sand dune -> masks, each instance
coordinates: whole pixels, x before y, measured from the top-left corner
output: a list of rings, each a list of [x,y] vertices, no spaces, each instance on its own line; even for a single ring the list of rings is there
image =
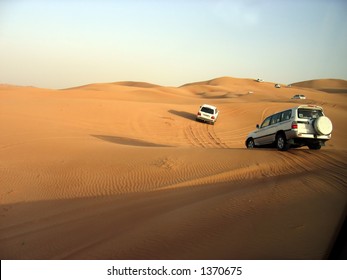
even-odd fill
[[[336,79],[318,79],[316,80],[312,80],[300,82],[292,84],[294,86],[307,88],[311,88],[322,91],[332,93],[347,93],[347,82],[346,80]]]
[[[301,86],[275,88],[273,83],[258,83],[253,80],[224,77],[211,80],[188,84],[178,87],[168,87],[140,82],[120,82],[104,84],[94,84],[62,90],[54,90],[0,85],[0,200],[0,255],[2,259],[321,259],[327,258],[347,209],[346,163],[347,159],[345,119],[347,115],[346,95],[329,93]],[[307,96],[305,103],[322,105],[334,124],[333,138],[319,151],[312,151],[306,148],[294,149],[283,153],[270,148],[266,149],[246,150],[244,144],[246,136],[267,115],[303,102],[289,99],[299,91]],[[198,106],[204,103],[216,105],[220,110],[220,118],[214,126],[194,121]]]

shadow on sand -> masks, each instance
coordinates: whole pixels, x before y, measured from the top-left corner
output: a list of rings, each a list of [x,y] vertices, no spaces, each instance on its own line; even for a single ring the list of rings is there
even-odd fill
[[[90,135],[101,140],[117,144],[124,145],[132,146],[147,147],[171,147],[171,146],[159,144],[142,140],[125,137],[114,136],[104,135]]]
[[[181,111],[171,110],[167,111],[170,113],[181,117],[184,118],[191,120],[195,120],[196,119],[196,115],[189,112]]]

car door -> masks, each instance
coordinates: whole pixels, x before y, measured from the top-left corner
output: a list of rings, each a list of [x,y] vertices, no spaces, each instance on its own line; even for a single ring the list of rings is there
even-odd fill
[[[278,113],[273,115],[270,121],[270,124],[268,130],[268,136],[266,140],[268,142],[265,144],[271,144],[275,142],[276,138],[277,130],[278,132],[281,120],[281,113]]]
[[[256,145],[258,145],[258,146],[267,144],[269,140],[269,136],[268,135],[270,126],[271,118],[273,116],[269,116],[264,120],[260,126],[256,132],[255,130],[255,136],[254,140]]]

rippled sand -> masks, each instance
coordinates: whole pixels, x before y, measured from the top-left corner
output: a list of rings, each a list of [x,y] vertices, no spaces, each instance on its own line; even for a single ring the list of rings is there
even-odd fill
[[[347,95],[321,91],[296,87],[276,89],[273,83],[258,83],[253,80],[224,77],[204,82],[188,84],[178,88],[131,82],[88,85],[72,89],[54,90],[0,85],[0,259],[318,259],[327,258],[346,211],[347,199],[347,160],[346,139]],[[283,152],[271,148],[247,150],[244,143],[247,134],[266,116],[282,109],[293,107],[303,102],[322,106],[334,125],[332,140],[319,151],[311,151],[307,147]],[[194,121],[199,105],[204,103],[216,105],[220,110],[220,118],[214,126]],[[307,100],[292,101],[291,97],[298,93],[307,95]]]

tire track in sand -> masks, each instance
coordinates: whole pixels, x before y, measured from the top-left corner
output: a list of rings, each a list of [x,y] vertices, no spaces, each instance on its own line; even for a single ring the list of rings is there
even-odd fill
[[[213,126],[207,124],[195,123],[194,124],[190,124],[184,129],[184,133],[185,137],[187,140],[192,146],[206,148],[229,148],[227,144],[222,140],[216,134]]]

